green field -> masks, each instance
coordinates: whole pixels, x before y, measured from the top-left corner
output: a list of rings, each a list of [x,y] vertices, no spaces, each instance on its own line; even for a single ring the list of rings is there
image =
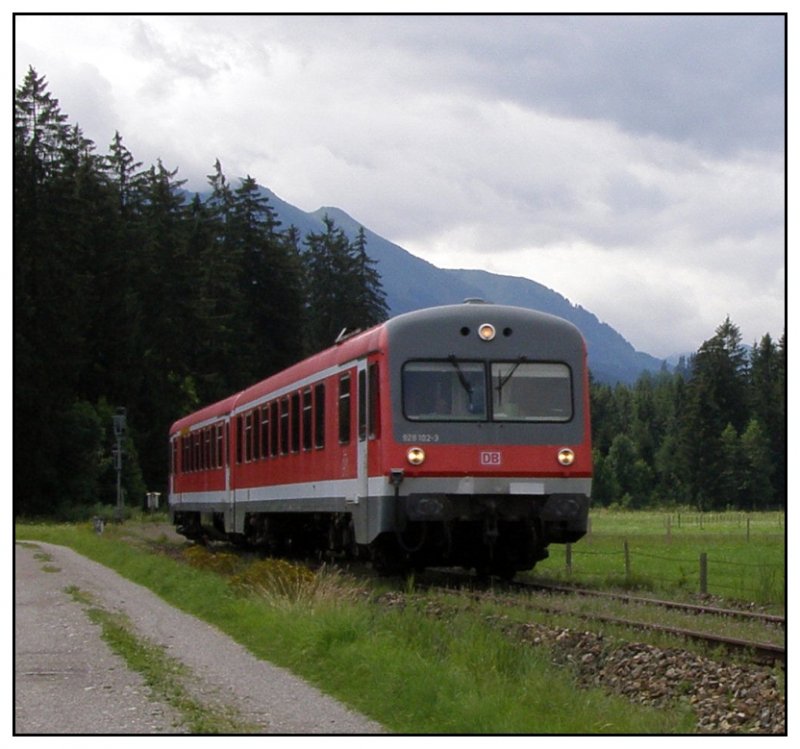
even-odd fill
[[[600,510],[591,513],[590,532],[579,542],[569,547],[554,545],[550,547],[550,558],[537,566],[533,576],[597,587],[617,586],[674,595],[705,593],[714,596],[781,608],[785,606],[786,555],[785,515],[781,513],[616,512]],[[701,555],[705,555],[705,570],[703,574]]]

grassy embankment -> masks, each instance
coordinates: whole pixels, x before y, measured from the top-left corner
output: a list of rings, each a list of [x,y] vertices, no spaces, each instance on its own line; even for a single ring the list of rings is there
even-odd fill
[[[547,650],[513,641],[492,625],[491,610],[450,601],[433,607],[423,598],[411,598],[405,607],[376,604],[376,594],[364,595],[355,582],[331,572],[290,580],[238,578],[154,552],[139,543],[121,543],[127,536],[125,526],[109,527],[103,535],[94,535],[89,524],[53,525],[20,525],[16,529],[16,539],[40,540],[68,546],[147,587],[172,604],[220,628],[258,656],[288,668],[385,726],[388,731],[404,733],[494,734],[683,733],[691,731],[694,722],[688,705],[651,709],[594,689],[579,689],[567,668],[554,666]]]

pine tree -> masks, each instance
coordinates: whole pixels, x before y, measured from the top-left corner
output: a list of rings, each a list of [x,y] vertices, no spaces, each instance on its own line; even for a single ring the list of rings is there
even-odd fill
[[[323,220],[325,232],[309,233],[304,240],[307,249],[304,255],[306,271],[306,288],[309,348],[314,352],[331,346],[341,331],[358,329],[359,325],[352,315],[351,300],[353,288],[350,284],[351,272],[350,244],[343,230],[335,226],[333,219],[326,215]]]
[[[317,350],[330,346],[342,331],[352,332],[370,327],[386,319],[387,307],[379,275],[372,260],[366,252],[366,237],[363,228],[359,231],[355,241],[351,244],[342,228],[336,226],[332,218],[326,215],[323,220],[325,232],[311,233],[305,239],[307,250],[304,256],[306,268],[306,293],[308,301],[308,315],[311,349]]]
[[[700,508],[725,507],[728,501],[726,488],[720,481],[727,467],[721,447],[722,434],[729,424],[739,434],[748,418],[747,377],[747,359],[738,327],[728,318],[717,328],[715,336],[703,343],[692,361],[691,377],[687,386],[687,394],[682,426],[681,449],[696,500]]]
[[[240,300],[242,307],[238,315],[241,326],[241,339],[238,358],[240,367],[250,381],[261,378],[287,366],[300,358],[303,350],[302,317],[303,303],[300,267],[292,246],[279,232],[280,223],[268,199],[260,190],[254,178],[247,176],[234,193],[229,227],[229,238],[237,247],[237,255],[243,259],[240,274]]]
[[[768,441],[771,460],[772,497],[782,502],[786,500],[786,454],[787,450],[786,433],[786,373],[785,336],[776,344],[769,334],[765,334],[757,346],[753,347],[750,372],[750,382],[752,411]]]
[[[743,465],[742,476],[742,495],[739,505],[751,510],[767,509],[773,506],[775,495],[773,481],[775,474],[775,456],[769,439],[758,419],[752,418],[741,437],[740,453]]]
[[[367,253],[367,241],[364,227],[360,226],[355,239],[351,246],[351,254],[353,261],[353,284],[355,292],[353,300],[353,317],[360,321],[360,327],[366,329],[382,322],[388,317],[388,307],[380,276],[375,261],[371,259]]]

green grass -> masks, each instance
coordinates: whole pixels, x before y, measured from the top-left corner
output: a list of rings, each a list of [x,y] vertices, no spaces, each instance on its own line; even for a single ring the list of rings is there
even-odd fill
[[[379,604],[333,578],[311,595],[287,596],[278,592],[245,593],[220,574],[122,543],[113,528],[97,537],[88,525],[17,525],[17,539],[36,539],[68,546],[146,586],[172,604],[220,628],[259,657],[288,668],[393,731],[398,733],[449,734],[644,734],[687,733],[695,723],[688,706],[650,709],[595,689],[578,689],[570,671],[553,665],[548,650],[521,645],[490,624],[479,610],[449,610],[445,616],[430,612],[423,603],[396,607]]]
[[[679,519],[677,513],[595,511],[592,516],[591,532],[571,548],[571,573],[568,569],[566,546],[551,545],[549,559],[539,564],[534,572],[536,576],[576,582],[580,584],[644,589],[672,595],[700,593],[701,588],[701,553],[707,557],[706,592],[712,595],[773,606],[777,611],[785,607],[785,518],[779,513],[744,514],[740,513],[718,513],[712,514],[684,513]]]

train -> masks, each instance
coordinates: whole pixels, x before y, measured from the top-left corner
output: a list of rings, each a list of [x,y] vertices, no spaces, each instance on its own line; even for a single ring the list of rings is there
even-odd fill
[[[462,303],[406,312],[364,331],[343,332],[331,347],[218,402],[177,420],[170,428],[169,513],[177,531],[196,542],[215,538],[264,549],[271,554],[318,554],[333,559],[367,559],[383,574],[437,567],[459,567],[508,578],[546,558],[550,543],[573,543],[586,534],[591,492],[592,466],[587,349],[582,335],[571,322],[539,311],[469,299]]]

